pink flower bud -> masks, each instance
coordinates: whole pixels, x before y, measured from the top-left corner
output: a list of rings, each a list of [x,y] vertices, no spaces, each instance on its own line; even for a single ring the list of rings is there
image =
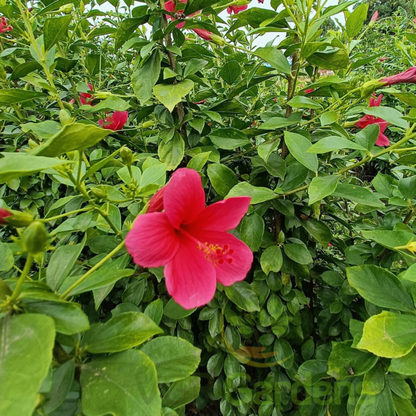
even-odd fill
[[[371,21],[375,22],[376,21],[377,21],[379,14],[378,10],[376,10],[372,16],[371,19]]]

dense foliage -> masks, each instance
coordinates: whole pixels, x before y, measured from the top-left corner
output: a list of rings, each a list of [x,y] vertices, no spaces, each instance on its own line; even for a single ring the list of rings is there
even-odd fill
[[[188,0],[98,1],[45,0],[29,2],[0,0],[0,122],[1,146],[0,171],[0,415],[108,416],[211,414],[230,415],[415,416],[416,362],[416,242],[415,238],[416,166],[416,27],[413,16],[398,9],[390,18],[367,21],[368,3],[354,8],[355,0],[328,7],[320,0],[271,0],[271,7],[242,1]],[[255,258],[245,279],[228,286],[218,283],[214,299],[201,308],[185,309],[186,300],[166,283],[164,267],[143,267],[143,253],[167,250],[168,239],[157,230],[149,232],[152,219],[167,206],[164,194],[181,168],[199,172],[208,205],[234,197],[251,197],[248,213],[231,233],[249,247]],[[196,276],[207,271],[201,266],[195,268],[194,247],[228,250],[225,244],[200,241],[194,231],[195,246],[182,256],[182,266]],[[131,231],[136,218],[147,218],[149,241],[136,257]],[[186,206],[201,185],[188,188],[177,181],[178,205]],[[176,289],[185,293],[199,290],[194,281],[181,281]],[[263,36],[278,36],[273,44],[257,47]],[[218,218],[196,225],[205,229],[226,221]],[[335,29],[328,19],[338,19],[343,12],[346,22]]]

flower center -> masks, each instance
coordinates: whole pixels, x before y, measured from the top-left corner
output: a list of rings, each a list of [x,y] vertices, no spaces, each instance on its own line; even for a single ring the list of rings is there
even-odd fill
[[[225,244],[222,246],[218,244],[210,244],[207,242],[203,243],[199,243],[197,248],[205,254],[205,258],[216,267],[219,265],[222,265],[226,263],[230,264],[233,262],[233,258],[234,250],[230,248],[229,244]]]

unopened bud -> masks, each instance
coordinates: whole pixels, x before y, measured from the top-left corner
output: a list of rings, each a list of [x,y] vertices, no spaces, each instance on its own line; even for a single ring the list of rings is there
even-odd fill
[[[105,199],[107,197],[107,193],[103,190],[97,187],[93,187],[95,188],[91,188],[90,191],[94,196],[100,199]]]
[[[28,142],[29,147],[32,149],[36,148],[37,146],[38,148],[38,143],[32,139],[29,139]]]
[[[164,195],[165,187],[163,187],[157,191],[150,200],[148,204],[148,206],[147,213],[158,212],[159,212],[163,211],[164,207],[164,201],[163,197]]]
[[[132,165],[134,162],[134,157],[132,151],[127,147],[122,147],[120,151],[120,156],[124,164],[128,166]]]
[[[141,127],[143,128],[147,128],[151,127],[155,125],[155,122],[151,120],[149,121],[148,121],[142,124]]]
[[[2,208],[0,208],[0,225],[5,225],[7,224],[6,219],[7,218],[11,216],[12,216],[12,214],[9,210]]]
[[[66,109],[61,109],[59,113],[59,117],[60,121],[63,126],[74,123],[73,122],[73,119],[72,119],[70,114],[69,111],[65,110]]]
[[[363,84],[361,88],[361,96],[362,98],[366,98],[372,95],[374,91],[384,85],[386,83],[381,82],[377,80],[372,80]]]
[[[39,221],[34,221],[24,231],[22,236],[23,248],[25,252],[35,255],[41,253],[45,251],[48,240],[48,233],[43,223]]]
[[[98,99],[105,99],[111,97],[113,94],[110,92],[99,91],[94,93],[94,97]]]
[[[17,228],[26,227],[30,225],[34,220],[34,219],[33,215],[28,212],[23,212],[11,210],[11,212],[10,210],[11,215],[4,218],[4,224],[6,224]]]
[[[220,46],[223,46],[227,44],[227,43],[224,38],[221,37],[217,35],[213,34],[211,36],[211,41],[216,44]]]
[[[70,14],[73,10],[73,3],[69,3],[69,4],[64,5],[59,8],[58,11],[59,12],[61,12],[65,14]]]

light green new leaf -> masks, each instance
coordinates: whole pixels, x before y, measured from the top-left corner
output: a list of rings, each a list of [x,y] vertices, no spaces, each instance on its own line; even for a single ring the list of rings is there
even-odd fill
[[[96,358],[82,366],[80,379],[82,390],[82,411],[87,416],[94,416],[113,415],[124,416],[141,415],[152,416],[161,414],[161,401],[157,381],[157,375],[155,365],[147,355],[137,350],[130,350],[115,354]]]
[[[0,392],[0,414],[10,416],[32,416],[38,401],[37,395],[43,381],[46,376],[51,365],[55,334],[54,321],[49,317],[44,315],[25,314],[14,316],[9,315],[0,320]]]
[[[94,125],[88,125],[80,123],[75,123],[66,125],[57,133],[41,145],[32,150],[30,154],[39,156],[56,157],[68,152],[79,150],[83,150],[96,144],[101,141],[104,137],[108,136],[113,131],[106,129],[104,129]]]
[[[0,182],[4,183],[14,178],[22,178],[20,177],[31,175],[38,172],[56,167],[70,162],[66,160],[61,160],[54,158],[35,156],[17,153],[0,153],[4,157],[0,159]]]
[[[185,80],[176,84],[159,84],[154,87],[153,91],[156,97],[161,103],[166,106],[171,113],[176,105],[193,89],[194,85],[193,81],[186,79]]]
[[[337,187],[338,182],[341,176],[338,175],[329,175],[331,176],[319,177],[314,177],[312,180],[310,185],[308,189],[309,199],[309,205],[311,205],[318,201],[319,201],[328,196],[333,194],[333,193]]]
[[[311,143],[308,139],[301,135],[296,133],[285,131],[285,142],[290,152],[295,159],[304,166],[310,170],[316,172],[318,169],[318,159],[315,154],[307,153],[307,150],[311,147]]]
[[[351,286],[355,288],[362,297],[375,305],[385,308],[394,309],[405,312],[410,312],[415,310],[414,302],[399,279],[393,274],[384,268],[371,265],[364,265],[360,266],[352,267],[347,268],[347,277]]]
[[[318,110],[322,108],[322,105],[312,99],[308,97],[300,96],[296,96],[290,100],[287,104],[292,107],[295,108],[299,108],[316,109]]]
[[[339,136],[331,136],[323,138],[316,143],[311,146],[307,151],[309,153],[321,154],[330,152],[342,149],[349,149],[366,150],[364,147],[354,142]]]
[[[356,7],[352,13],[349,16],[346,21],[346,30],[348,35],[351,39],[358,35],[362,28],[367,17],[368,8],[368,4],[361,4],[360,6]]]
[[[256,204],[271,200],[276,198],[277,196],[272,190],[264,187],[260,187],[254,186],[246,182],[241,182],[232,188],[226,197],[227,198],[239,196],[248,196],[252,198],[249,204]]]
[[[269,46],[271,47],[265,47],[259,48],[253,53],[257,56],[269,63],[272,67],[276,69],[280,72],[287,74],[289,74],[291,71],[290,65],[287,59],[281,51],[275,47]]]
[[[266,248],[262,254],[260,260],[261,267],[264,273],[267,275],[272,271],[275,272],[279,272],[283,264],[283,258],[282,253],[280,247],[274,245]]]
[[[185,146],[185,142],[180,134],[175,134],[173,139],[166,143],[162,141],[159,145],[158,154],[161,161],[165,164],[168,171],[174,170],[181,162],[184,156]]]
[[[399,374],[411,376],[416,375],[416,350],[414,347],[409,353],[401,357],[392,359],[389,369],[388,368],[389,372],[394,372]]]
[[[154,335],[159,334],[164,332],[154,323],[154,321],[144,314],[139,312],[125,312],[112,318],[104,323],[94,324],[89,331],[85,334],[84,340],[84,346],[87,351],[97,354],[112,352],[119,352],[139,345]]]
[[[152,340],[145,344],[141,350],[144,353],[152,360],[156,367],[159,383],[169,383],[183,379],[194,373],[197,368],[200,361],[201,350],[195,347],[187,341],[181,338],[170,336],[162,336]]]
[[[394,358],[403,357],[412,350],[416,343],[416,316],[392,313],[384,310],[381,314],[370,317],[364,325],[363,335],[356,348],[365,349],[381,357]]]

